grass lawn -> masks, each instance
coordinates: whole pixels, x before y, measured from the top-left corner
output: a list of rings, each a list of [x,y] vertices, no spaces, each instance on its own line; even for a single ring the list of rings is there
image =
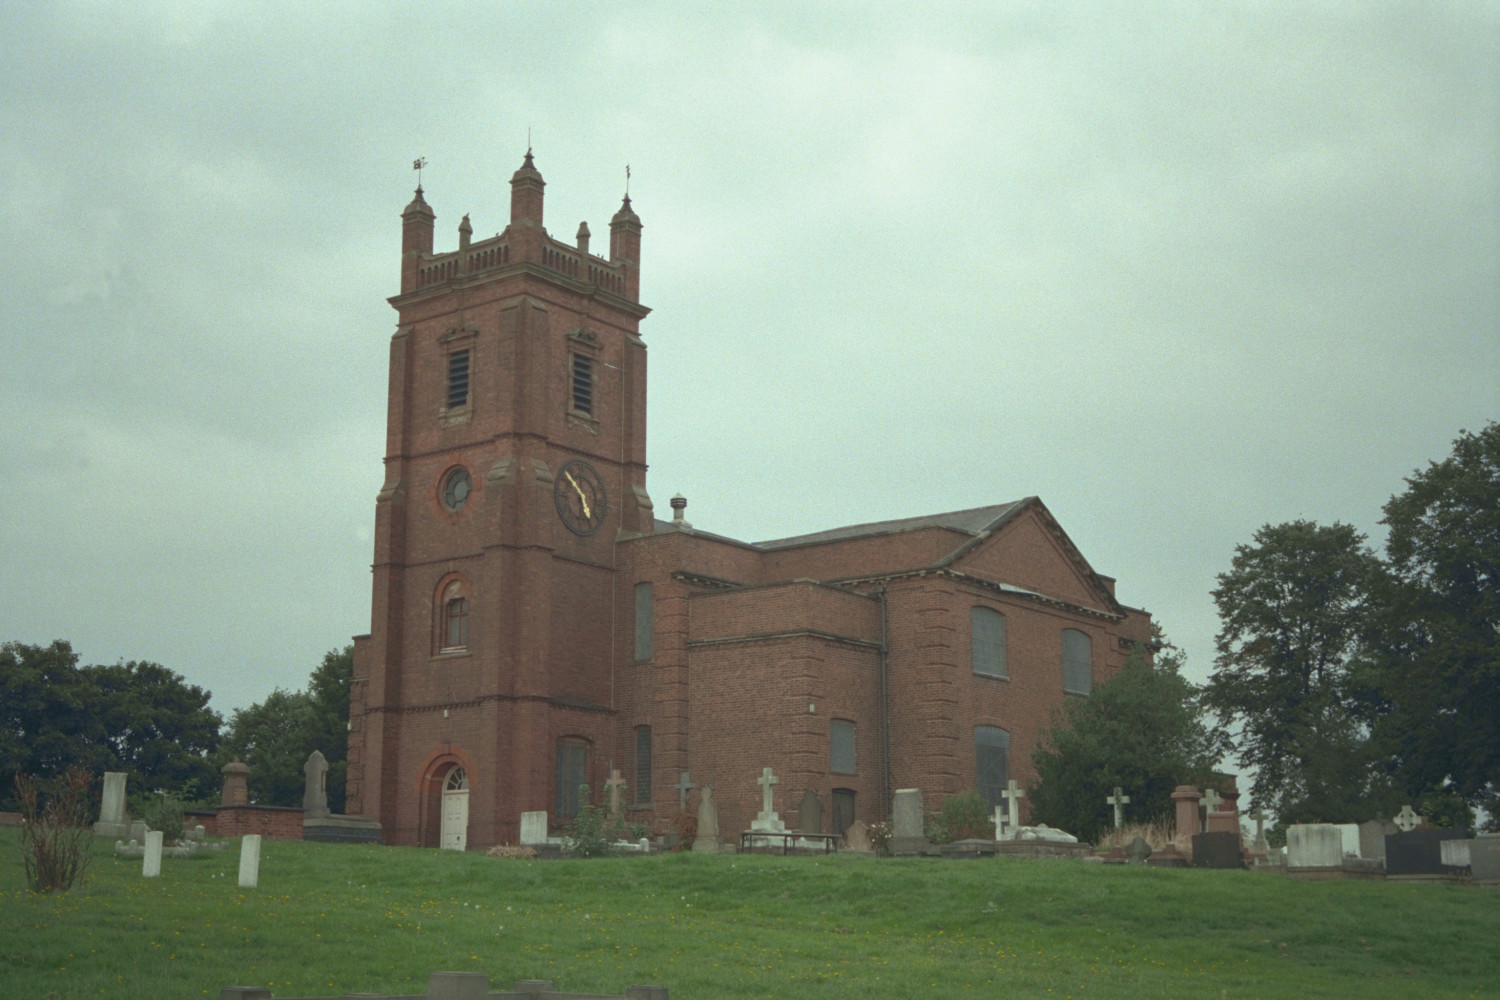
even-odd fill
[[[277,998],[422,990],[431,970],[483,971],[498,991],[521,979],[552,979],[561,990],[617,993],[638,982],[663,984],[677,1000],[748,998],[1275,998],[1500,997],[1500,892],[1467,887],[1373,881],[1300,882],[1257,873],[1114,867],[1054,861],[671,855],[641,859],[530,861],[416,849],[264,841],[258,890],[237,889],[237,843],[197,860],[164,859],[162,878],[142,879],[140,860],[116,859],[103,839],[82,886],[65,895],[37,896],[24,889],[17,830],[0,830],[0,998],[216,998],[223,985],[268,985]]]

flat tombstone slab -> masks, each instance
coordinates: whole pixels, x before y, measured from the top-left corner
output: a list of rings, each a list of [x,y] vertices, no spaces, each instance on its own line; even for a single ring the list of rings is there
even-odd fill
[[[1393,822],[1375,819],[1359,824],[1359,857],[1364,858],[1385,861],[1385,837],[1399,831]]]
[[[1441,840],[1439,844],[1441,864],[1445,867],[1461,867],[1466,868],[1471,866],[1471,848],[1474,841],[1467,839]]]
[[[158,877],[161,873],[163,835],[162,831],[149,831],[145,836],[145,846],[142,873],[143,877]]]
[[[303,808],[305,818],[320,818],[328,816],[330,812],[327,802],[327,781],[328,763],[325,757],[320,751],[315,749],[310,755],[304,765],[305,782]]]
[[[856,819],[846,830],[844,834],[844,850],[849,852],[868,853],[873,853],[873,845],[870,839],[868,827],[863,820]],[[1499,838],[1496,844],[1500,844]]]
[[[1236,833],[1222,831],[1201,833],[1192,837],[1192,863],[1194,867],[1214,869],[1239,869],[1244,867],[1240,849],[1240,836]]]
[[[923,806],[921,790],[913,789],[898,789],[894,794],[893,819],[893,837],[923,837]]]
[[[1470,852],[1471,876],[1476,881],[1500,880],[1500,836],[1478,837],[1471,843]]]
[[[806,790],[799,806],[799,829],[801,833],[822,834],[822,810],[820,797],[817,792],[810,788]]]
[[[1146,840],[1138,835],[1132,841],[1125,849],[1128,864],[1144,864],[1154,851]]]
[[[1458,829],[1418,830],[1400,832],[1386,837],[1386,875],[1441,875],[1457,873],[1457,866],[1443,866],[1441,841],[1465,839],[1465,831]]]
[[[1292,824],[1287,831],[1287,864],[1289,869],[1304,868],[1339,868],[1343,861],[1343,839],[1341,831],[1334,824]]]
[[[489,977],[483,973],[460,972],[434,972],[429,975],[427,994],[429,1000],[486,1000],[489,990]]]
[[[240,888],[256,888],[258,884],[258,876],[262,837],[257,834],[246,834],[241,839],[241,845],[238,884]]]
[[[122,772],[105,772],[103,776],[103,796],[99,820],[94,827],[96,834],[111,837],[124,837],[129,831],[129,821],[126,809],[126,774]]]
[[[524,846],[533,846],[547,843],[548,830],[547,811],[529,811],[521,813],[520,830],[520,843]]]

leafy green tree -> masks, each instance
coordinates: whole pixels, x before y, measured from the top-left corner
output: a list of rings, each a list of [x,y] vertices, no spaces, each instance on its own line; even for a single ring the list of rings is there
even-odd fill
[[[1405,790],[1412,795],[1449,788],[1472,806],[1485,806],[1493,817],[1500,799],[1500,424],[1491,423],[1480,433],[1461,432],[1450,456],[1407,478],[1408,489],[1385,504],[1383,523],[1389,527],[1387,549],[1392,575],[1380,618],[1379,690],[1385,712],[1376,729]]]
[[[1153,623],[1154,656],[1138,644],[1119,673],[1085,698],[1070,699],[1032,755],[1039,781],[1029,792],[1033,820],[1063,829],[1087,841],[1095,841],[1113,825],[1113,808],[1106,800],[1119,785],[1132,800],[1125,808],[1126,820],[1139,823],[1171,814],[1171,792],[1178,783],[1206,778],[1227,748],[1226,739],[1203,723],[1198,689],[1180,673],[1185,657]]]
[[[304,764],[314,749],[322,752],[329,763],[328,800],[331,811],[340,812],[344,809],[347,765],[347,730],[349,687],[352,676],[352,645],[329,652],[312,674],[306,691],[287,692],[278,688],[263,702],[232,712],[219,757],[221,763],[237,757],[252,768],[248,781],[251,800],[264,805],[301,806],[304,797]]]
[[[1389,787],[1382,782],[1369,736],[1370,715],[1361,658],[1371,622],[1372,595],[1384,580],[1384,566],[1353,527],[1337,523],[1327,526],[1300,520],[1259,529],[1252,545],[1237,546],[1230,571],[1220,575],[1213,594],[1221,619],[1214,673],[1205,689],[1205,702],[1226,726],[1239,726],[1233,749],[1242,763],[1256,769],[1251,802],[1276,813],[1279,823],[1363,820],[1384,812],[1391,805]]]
[[[214,776],[208,759],[217,743],[221,717],[207,708],[209,693],[159,664],[139,662],[80,667],[69,643],[58,640],[46,648],[11,642],[0,647],[0,780],[5,783],[0,798],[7,803],[15,773],[58,774],[75,765],[95,774],[105,770],[124,771],[136,788],[182,788],[195,781],[212,788]]]

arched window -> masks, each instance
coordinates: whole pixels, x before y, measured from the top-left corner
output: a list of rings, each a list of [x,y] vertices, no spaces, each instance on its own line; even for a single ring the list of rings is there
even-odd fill
[[[975,606],[971,610],[971,660],[973,673],[1000,678],[1007,677],[1006,636],[1005,617],[991,608]]]
[[[587,783],[587,764],[588,742],[578,737],[564,737],[557,742],[555,804],[555,818],[560,821],[569,820],[574,817],[583,801],[580,788]]]
[[[635,605],[635,645],[634,658],[637,662],[650,661],[653,656],[652,634],[654,625],[653,586],[651,582],[642,582],[635,585],[634,591]]]
[[[974,738],[976,769],[976,788],[981,796],[992,808],[1004,804],[1000,792],[1005,790],[1008,780],[1008,754],[1010,734],[1001,728],[992,726],[977,726],[974,730]]]
[[[1091,692],[1092,674],[1092,654],[1090,637],[1084,632],[1074,629],[1065,629],[1062,633],[1062,668],[1063,690],[1068,693],[1087,695]]]
[[[437,653],[452,653],[467,651],[469,642],[469,620],[471,605],[468,583],[460,578],[453,578],[441,584],[435,609]]]
[[[635,770],[634,803],[638,805],[650,805],[652,796],[652,731],[650,725],[640,725],[635,727]]]

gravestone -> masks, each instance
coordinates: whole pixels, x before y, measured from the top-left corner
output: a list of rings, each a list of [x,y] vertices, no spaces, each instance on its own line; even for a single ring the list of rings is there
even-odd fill
[[[238,878],[238,884],[240,888],[256,888],[258,884],[258,877],[262,835],[254,834],[246,834],[241,839],[241,845]]]
[[[892,815],[893,831],[889,847],[894,857],[919,855],[926,851],[930,845],[923,831],[923,802],[920,788],[897,789],[894,794]]]
[[[1339,868],[1343,862],[1342,836],[1337,826],[1330,824],[1293,824],[1287,828],[1287,869],[1330,868]]]
[[[548,823],[546,811],[529,811],[521,813],[520,830],[520,845],[525,846],[537,846],[546,844],[548,837]]]
[[[1020,827],[1020,809],[1019,805],[1020,799],[1025,798],[1025,792],[1020,789],[1018,783],[1015,779],[1009,779],[1006,789],[1000,792],[1001,798],[1006,799],[1008,828],[1013,831]]]
[[[1107,797],[1106,802],[1113,807],[1114,823],[1114,829],[1119,830],[1123,825],[1123,806],[1130,803],[1130,797],[1123,795],[1123,790],[1121,786],[1115,786],[1113,795]]]
[[[305,778],[303,808],[304,818],[320,819],[330,815],[327,799],[327,783],[328,763],[321,751],[314,749],[303,766]]]
[[[1473,841],[1469,839],[1452,839],[1439,842],[1441,864],[1445,867],[1466,868],[1471,867],[1471,848]]]
[[[1257,853],[1266,854],[1269,850],[1269,846],[1264,833],[1265,817],[1264,810],[1257,808],[1249,815],[1256,825],[1256,833],[1253,848]]]
[[[466,972],[439,971],[429,974],[426,994],[427,1000],[488,1000],[490,981],[488,975],[482,973]]]
[[[618,818],[622,813],[622,794],[625,783],[618,769],[612,767],[610,778],[605,781],[607,792],[607,815],[613,818]]]
[[[247,805],[249,801],[248,788],[248,775],[251,770],[249,766],[238,760],[234,760],[224,766],[221,770],[223,781],[221,792],[221,803],[225,806]]]
[[[1181,852],[1190,851],[1191,837],[1201,831],[1199,805],[1202,795],[1194,785],[1180,785],[1175,788],[1171,795],[1175,808],[1176,834],[1174,841]]]
[[[800,832],[808,834],[822,834],[822,814],[820,797],[817,792],[810,788],[805,791],[798,810],[799,828]]]
[[[751,825],[751,831],[786,832],[785,825],[773,807],[773,787],[781,780],[776,778],[770,767],[765,767],[756,783],[762,786],[762,808]]]
[[[1358,824],[1346,823],[1344,824],[1333,824],[1340,830],[1342,853],[1347,857],[1360,857],[1360,841]]]
[[[1153,853],[1151,846],[1144,838],[1137,835],[1125,849],[1128,864],[1134,864],[1138,865],[1145,864],[1147,860]]]
[[[129,832],[130,839],[140,842],[144,841],[148,828],[144,820],[135,820],[131,822]]]
[[[693,789],[697,787],[691,780],[687,771],[681,771],[677,784],[674,786],[679,792],[679,812],[686,812],[687,798],[689,792]]]
[[[1470,849],[1471,877],[1476,882],[1487,882],[1500,880],[1500,836],[1477,837],[1473,842]]]
[[[1359,824],[1359,856],[1363,858],[1384,861],[1385,857],[1385,839],[1388,835],[1398,832],[1398,827],[1389,820],[1374,819]]]
[[[1192,862],[1194,867],[1213,869],[1239,869],[1244,867],[1240,846],[1240,838],[1238,833],[1223,831],[1199,833],[1192,840]]]
[[[1218,808],[1224,801],[1217,789],[1210,787],[1202,793],[1201,805],[1205,812],[1205,817],[1219,810]]]
[[[1410,804],[1405,804],[1393,821],[1402,833],[1414,830],[1424,822],[1424,818],[1414,812]]]
[[[122,772],[105,772],[103,776],[103,796],[99,821],[94,824],[95,835],[119,838],[126,836],[130,830],[130,823],[126,809],[126,774]]]
[[[717,807],[713,797],[713,790],[711,786],[705,785],[700,788],[700,799],[697,817],[697,831],[692,847],[692,853],[717,853],[719,849],[719,828]]]
[[[1006,808],[1002,805],[995,805],[993,811],[993,815],[992,820],[995,831],[995,839],[1003,839],[1007,827],[1008,815]]]
[[[1460,874],[1460,869],[1456,866],[1443,865],[1441,842],[1445,840],[1465,839],[1466,831],[1459,829],[1443,829],[1439,830],[1416,830],[1402,831],[1386,837],[1386,871],[1388,876],[1436,876]]]
[[[149,831],[145,837],[145,847],[142,872],[143,877],[158,877],[161,873],[163,838],[163,833],[159,831]]]
[[[843,851],[855,853],[873,853],[874,849],[873,844],[870,838],[868,826],[861,820],[856,819],[845,829]]]
[[[1042,824],[1034,826],[1019,826],[1007,831],[1006,838],[996,842],[996,853],[1011,857],[1040,858],[1077,858],[1090,857],[1094,854],[1090,845],[1078,842],[1078,838],[1062,830]]]

